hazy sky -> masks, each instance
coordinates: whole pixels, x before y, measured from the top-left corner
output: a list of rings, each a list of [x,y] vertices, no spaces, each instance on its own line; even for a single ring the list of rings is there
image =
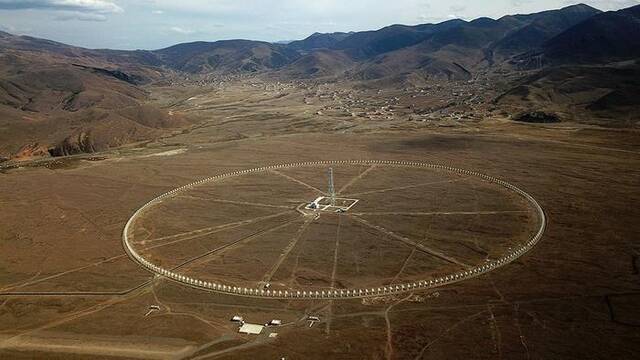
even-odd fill
[[[443,21],[452,18],[472,19],[483,16],[495,18],[508,14],[537,12],[542,10],[559,8],[581,2],[564,0],[323,0],[0,0],[0,30],[46,38],[70,44],[92,48],[141,49],[156,49],[182,42],[201,40],[209,41],[239,38],[270,41],[301,39],[315,32],[354,31],[377,29],[394,23],[413,24]],[[640,4],[640,0],[585,0],[581,1],[602,10],[614,10]]]

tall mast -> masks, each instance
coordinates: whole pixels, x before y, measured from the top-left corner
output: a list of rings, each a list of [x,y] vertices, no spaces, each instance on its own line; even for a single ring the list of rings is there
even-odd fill
[[[336,201],[336,197],[334,185],[333,172],[333,168],[329,168],[329,186],[328,191],[330,198],[330,202],[331,206],[335,206]]]

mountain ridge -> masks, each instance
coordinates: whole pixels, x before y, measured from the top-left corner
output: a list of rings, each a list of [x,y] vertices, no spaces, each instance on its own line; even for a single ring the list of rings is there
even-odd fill
[[[640,93],[640,83],[624,80],[625,73],[637,76],[640,56],[640,5],[616,11],[603,12],[587,5],[580,4],[531,14],[508,15],[497,19],[480,18],[469,21],[455,19],[435,24],[405,25],[395,24],[376,30],[359,32],[315,33],[304,39],[282,44],[240,39],[183,43],[156,50],[134,50],[86,49],[48,40],[0,32],[0,114],[4,118],[0,124],[12,130],[0,138],[0,154],[40,152],[44,146],[56,154],[101,150],[161,134],[164,130],[184,126],[188,121],[150,104],[147,86],[157,84],[173,85],[176,79],[239,75],[264,76],[280,81],[304,80],[348,83],[357,86],[401,88],[422,87],[451,82],[472,82],[488,74],[504,74],[508,80],[500,81],[500,96],[494,100],[496,105],[518,110],[535,109],[571,112],[589,111],[600,116],[632,111],[640,107],[633,94]],[[607,74],[621,82],[609,81]],[[34,119],[41,125],[36,129]]]

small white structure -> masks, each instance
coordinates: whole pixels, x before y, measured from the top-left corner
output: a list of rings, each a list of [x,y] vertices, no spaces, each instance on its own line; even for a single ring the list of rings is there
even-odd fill
[[[323,197],[322,196],[317,198],[306,207],[307,209],[316,210],[320,208],[320,207],[319,203],[325,198]]]
[[[343,213],[348,211],[360,201],[358,199],[340,198],[335,197],[335,198],[321,196],[317,198],[312,202],[306,205],[304,209],[309,210],[327,212],[338,212]]]
[[[309,315],[308,317],[307,315],[307,321],[309,321],[309,328],[313,327],[313,326],[315,323],[320,321],[320,318],[317,316],[313,316]]]
[[[149,306],[148,312],[143,316],[146,317],[148,316],[155,311],[160,311],[160,306],[156,305],[153,305]]]
[[[267,325],[268,326],[280,326],[282,325],[282,321],[278,319],[274,319],[270,321]]]
[[[236,315],[232,317],[231,321],[234,322],[238,322],[242,323],[244,321],[243,317],[239,316],[240,315]]]
[[[244,323],[239,329],[239,333],[247,334],[252,335],[258,335],[263,331],[264,327],[264,326],[261,325]]]
[[[329,182],[327,194],[329,196],[321,196],[317,198],[312,202],[307,204],[304,209],[307,210],[329,212],[333,212],[344,213],[351,209],[359,200],[355,199],[337,198],[333,176],[333,168],[329,168]]]

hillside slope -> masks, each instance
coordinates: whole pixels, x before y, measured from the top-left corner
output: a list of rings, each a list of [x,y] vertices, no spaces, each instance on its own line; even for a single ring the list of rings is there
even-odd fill
[[[488,18],[480,18],[470,22],[458,21],[441,28],[435,28],[417,44],[381,54],[361,64],[355,78],[366,80],[377,80],[385,78],[422,78],[426,80],[446,81],[471,79],[477,72],[485,70],[519,53],[537,48],[544,41],[599,13],[599,10],[583,5],[579,5],[535,14],[508,16],[495,20]],[[404,85],[401,81],[400,86]]]
[[[4,33],[0,35],[0,129],[0,158],[28,158],[32,156],[61,155],[104,150],[113,147],[158,136],[164,129],[184,126],[188,123],[181,117],[148,105],[148,93],[138,85],[159,77],[158,70],[129,60],[114,64],[113,59],[121,55],[108,58],[96,51],[78,48],[45,40],[15,36]],[[134,71],[127,74],[124,69]]]
[[[587,115],[607,120],[604,124],[618,126],[630,126],[640,120],[640,47],[640,5],[630,8],[598,14],[580,23],[545,42],[539,49],[531,51],[515,58],[514,62],[519,68],[528,69],[544,66],[543,70],[525,78],[496,100],[497,104],[511,106],[517,109],[538,109],[563,113],[566,118],[577,120]]]
[[[338,43],[348,37],[354,33],[335,32],[337,33],[330,33],[326,34],[320,33],[315,33],[308,37],[302,40],[290,42],[287,46],[287,48],[299,51],[303,51],[306,52],[321,49],[329,49],[334,47]]]
[[[603,119],[602,123],[611,126],[632,126],[640,120],[640,61],[627,64],[616,64],[596,66],[574,65],[568,65],[548,68],[524,79],[522,82],[495,100],[497,104],[520,111],[540,110],[561,114],[564,119],[576,121],[583,121],[582,117],[593,117]]]
[[[173,69],[193,73],[206,73],[255,72],[280,68],[296,60],[300,56],[297,52],[283,45],[245,40],[227,40],[229,41],[206,42],[196,42],[177,45],[153,52],[163,64]]]
[[[597,15],[579,24],[551,39],[544,44],[543,51],[545,61],[552,64],[563,63],[602,63],[640,57],[640,4],[633,7],[613,12],[608,12]]]
[[[544,11],[536,14],[509,16],[503,18],[503,22],[509,19],[526,23],[526,25],[520,27],[508,34],[503,38],[491,45],[490,50],[496,61],[504,60],[510,57],[539,47],[552,38],[602,12],[590,6],[582,4],[570,6],[559,10]]]

